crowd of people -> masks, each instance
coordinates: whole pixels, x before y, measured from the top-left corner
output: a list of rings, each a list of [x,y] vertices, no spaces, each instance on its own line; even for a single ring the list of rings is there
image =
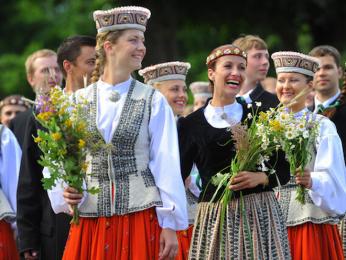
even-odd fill
[[[189,85],[194,101],[189,106],[187,81],[191,65],[186,61],[168,61],[141,69],[146,52],[145,32],[151,13],[147,8],[130,6],[94,12],[97,33],[96,37],[77,35],[66,38],[55,51],[48,49],[37,50],[28,57],[25,63],[27,79],[36,96],[34,102],[15,94],[0,101],[0,259],[256,259],[344,259],[346,255],[346,227],[344,220],[346,209],[346,170],[345,166],[346,132],[342,124],[346,117],[346,79],[340,87],[343,72],[339,50],[329,45],[316,46],[308,54],[282,51],[271,54],[277,78],[266,77],[271,63],[267,43],[257,35],[246,35],[213,49],[206,58],[206,72],[209,82],[197,81]],[[230,128],[246,122],[254,104],[261,104],[257,112],[264,112],[283,104],[297,118],[310,115],[318,119],[318,135],[314,143],[310,164],[303,170],[304,175],[293,176],[285,153],[281,150],[272,158],[274,174],[263,169],[255,171],[242,171],[230,180],[229,188],[235,193],[224,209],[216,199],[217,187],[209,183],[217,173],[229,171],[230,162],[236,155],[235,142],[230,140]],[[41,179],[50,176],[50,170],[39,163],[42,153],[34,139],[39,130],[45,130],[35,118],[37,98],[46,95],[56,85],[63,86],[63,92],[76,102],[88,102],[85,120],[91,143],[107,144],[87,151],[88,165],[84,183],[86,187],[98,187],[98,193],[91,194],[60,183],[50,190],[44,190]],[[299,204],[296,199],[296,186],[305,187],[305,204]],[[80,215],[79,224],[71,223],[72,207],[77,207]],[[134,75],[135,70],[144,80],[137,80]],[[226,216],[220,223],[220,215]]]

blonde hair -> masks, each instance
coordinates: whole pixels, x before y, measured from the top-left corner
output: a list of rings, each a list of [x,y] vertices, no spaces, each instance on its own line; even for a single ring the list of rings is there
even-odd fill
[[[156,90],[160,90],[160,88],[162,84],[161,82],[155,82],[151,84],[153,88],[158,89]]]
[[[25,67],[27,76],[32,75],[34,74],[35,70],[34,65],[33,65],[36,60],[36,59],[46,57],[57,56],[56,52],[52,51],[54,50],[46,49],[43,49],[36,51],[29,56],[27,58],[25,62]]]
[[[233,41],[233,44],[237,46],[246,52],[254,48],[258,50],[267,50],[268,48],[267,44],[266,43],[263,39],[258,36],[254,35],[248,35],[240,37]]]
[[[95,49],[96,51],[96,55],[95,68],[92,74],[91,82],[93,83],[97,81],[103,72],[106,60],[106,57],[105,52],[103,46],[106,41],[110,41],[113,44],[115,44],[120,36],[122,35],[123,31],[124,30],[119,30],[115,31],[110,31],[98,33],[96,37],[96,45]]]

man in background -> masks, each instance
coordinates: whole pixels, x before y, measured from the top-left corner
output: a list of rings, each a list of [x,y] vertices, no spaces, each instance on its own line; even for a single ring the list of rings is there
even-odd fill
[[[246,77],[241,89],[238,95],[247,103],[257,102],[261,102],[263,107],[267,109],[276,107],[279,103],[277,96],[268,92],[264,90],[260,82],[266,78],[269,68],[269,54],[267,45],[264,40],[257,36],[251,35],[247,35],[242,37],[237,38],[233,43],[247,53],[247,65],[245,73]]]
[[[68,234],[70,217],[65,214],[55,214],[52,209],[47,193],[43,188],[41,181],[43,177],[42,172],[43,168],[38,162],[42,153],[32,138],[37,136],[37,130],[42,128],[31,114],[25,128],[23,151],[17,194],[17,218],[19,237],[19,245],[21,254],[26,259],[61,259],[62,257]],[[95,62],[95,48],[96,43],[95,38],[87,36],[73,36],[63,41],[58,50],[56,65],[58,69],[61,68],[65,77],[65,93],[72,93],[80,88],[84,87],[83,76],[90,78]],[[54,86],[57,82],[48,82],[50,86]]]

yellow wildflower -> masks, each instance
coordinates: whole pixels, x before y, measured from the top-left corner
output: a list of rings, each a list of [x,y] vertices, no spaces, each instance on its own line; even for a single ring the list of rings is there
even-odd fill
[[[43,139],[42,138],[38,136],[39,137],[34,138],[34,142],[37,143],[43,142],[42,141]]]
[[[47,112],[39,113],[37,116],[38,119],[44,121],[48,121],[49,119],[53,114],[53,113],[49,111]]]
[[[53,88],[51,91],[50,96],[52,104],[55,106],[59,105],[61,103],[62,91],[58,88]]]
[[[84,122],[80,122],[77,126],[76,130],[78,131],[76,132],[84,132],[86,127],[85,123]]]
[[[60,108],[60,110],[58,111],[58,115],[61,116],[62,116],[66,111],[65,107],[64,107]]]
[[[78,146],[80,149],[84,148],[85,146],[85,141],[81,139],[79,139]]]
[[[66,149],[63,149],[59,150],[58,154],[59,152],[59,155],[63,156],[67,154],[67,153]]]
[[[53,140],[57,141],[61,139],[62,136],[61,133],[57,132],[58,133],[52,133],[52,136]]]
[[[65,122],[65,125],[67,128],[71,128],[72,126],[72,121],[69,119],[68,118]]]
[[[262,121],[267,121],[268,117],[268,115],[264,112],[261,111],[259,114],[259,119]]]
[[[272,130],[276,131],[280,131],[282,128],[280,122],[277,120],[271,120],[270,119],[269,124],[272,129]]]
[[[84,162],[86,163],[82,163],[81,166],[81,168],[83,172],[86,172],[88,167],[88,163]]]

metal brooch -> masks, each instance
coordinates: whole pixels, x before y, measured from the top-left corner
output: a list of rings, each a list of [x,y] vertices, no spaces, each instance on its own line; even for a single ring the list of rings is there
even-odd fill
[[[116,102],[120,100],[120,96],[119,92],[115,91],[112,91],[110,95],[109,100],[113,102]]]

